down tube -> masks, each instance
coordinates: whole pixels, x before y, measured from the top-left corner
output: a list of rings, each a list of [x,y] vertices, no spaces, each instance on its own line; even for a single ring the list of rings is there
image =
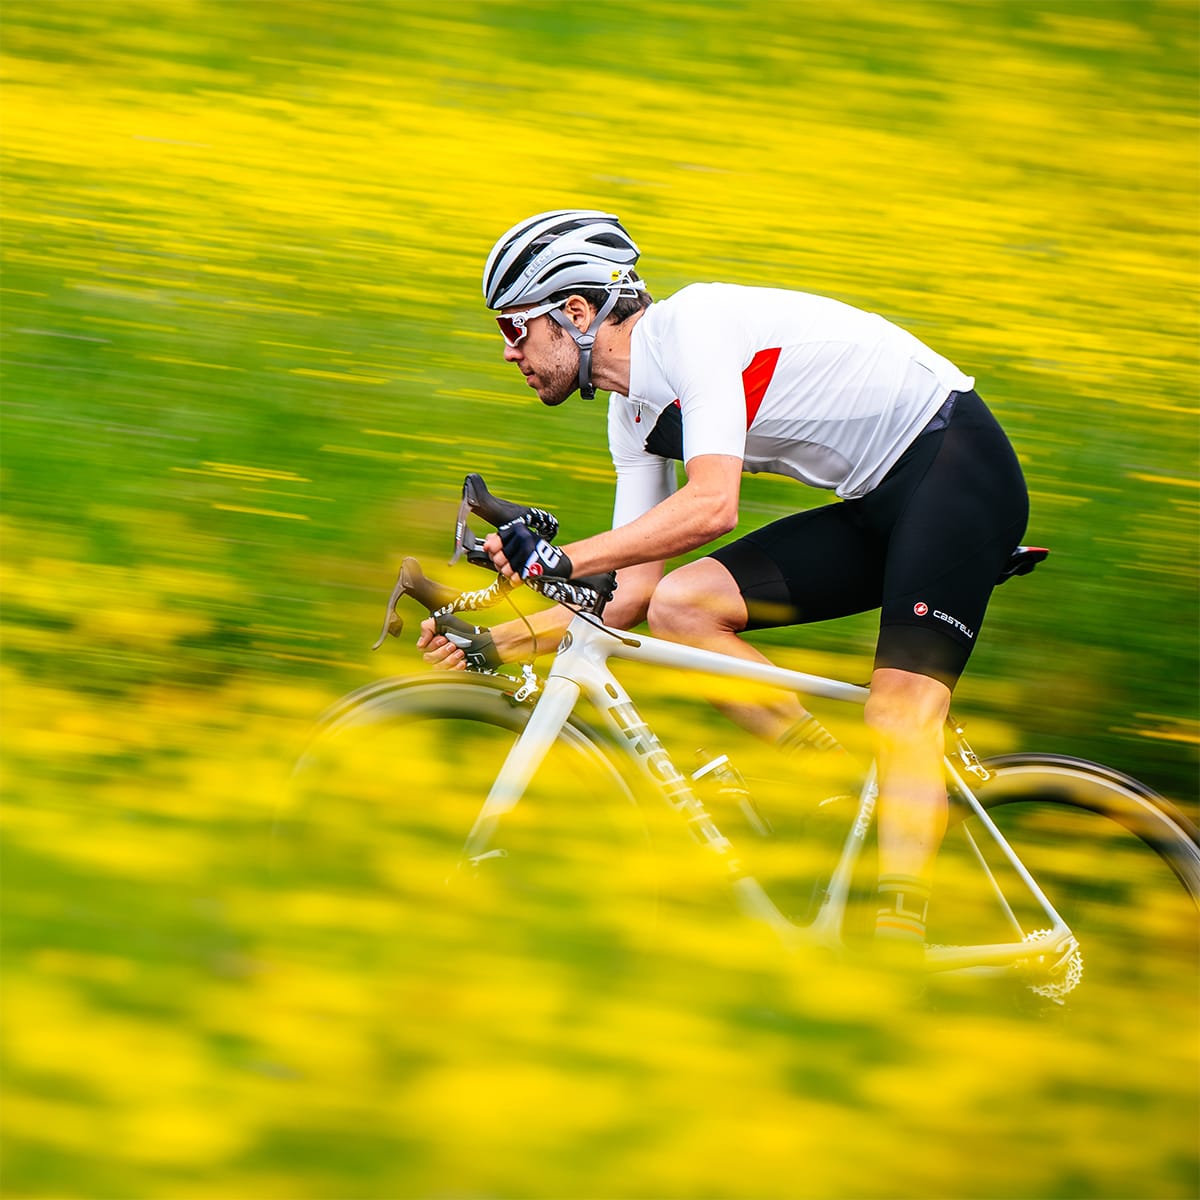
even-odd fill
[[[487,849],[501,817],[515,808],[569,718],[580,693],[579,684],[562,677],[552,677],[546,684],[525,728],[509,751],[484,804],[465,842],[463,854],[466,859],[476,858]]]
[[[793,947],[801,940],[798,929],[779,909],[756,878],[746,872],[731,843],[721,832],[690,784],[643,718],[630,697],[614,678],[605,672],[602,680],[591,676],[587,689],[589,698],[607,717],[620,741],[663,796],[671,808],[683,818],[693,838],[722,864],[739,908],[749,917],[770,927],[786,946]]]

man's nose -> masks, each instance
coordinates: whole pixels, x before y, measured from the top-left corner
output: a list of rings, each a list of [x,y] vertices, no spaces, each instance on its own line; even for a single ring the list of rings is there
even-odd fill
[[[520,346],[511,346],[505,343],[503,358],[507,362],[517,362],[522,356],[522,352]]]

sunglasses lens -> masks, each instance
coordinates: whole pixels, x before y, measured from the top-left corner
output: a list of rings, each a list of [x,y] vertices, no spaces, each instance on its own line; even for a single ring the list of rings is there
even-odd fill
[[[506,343],[511,347],[515,347],[525,335],[526,331],[524,324],[519,325],[509,316],[502,315],[495,318]]]

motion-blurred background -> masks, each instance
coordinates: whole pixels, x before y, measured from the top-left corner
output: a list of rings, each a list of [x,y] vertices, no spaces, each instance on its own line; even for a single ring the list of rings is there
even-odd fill
[[[568,538],[604,528],[612,498],[602,402],[544,410],[506,365],[477,283],[492,239],[529,212],[564,206],[610,207],[634,233],[652,293],[713,279],[815,290],[885,314],[964,367],[1011,433],[1032,486],[1030,541],[1054,550],[1044,569],[999,591],[957,704],[985,750],[1035,749],[1090,756],[1132,773],[1195,812],[1197,773],[1198,14],[1189,0],[921,0],[549,3],[328,0],[8,0],[0,14],[2,426],[4,841],[4,1194],[14,1196],[1187,1196],[1196,1190],[1196,1032],[1188,989],[1170,989],[1080,1032],[974,1013],[899,1034],[860,997],[784,1019],[758,1021],[772,967],[741,950],[735,929],[679,931],[672,971],[639,976],[516,963],[481,988],[420,992],[361,891],[331,892],[262,873],[262,837],[310,720],[349,687],[420,666],[410,642],[368,653],[401,555],[446,556],[461,476],[478,469],[499,493],[559,509]],[[782,662],[869,674],[875,618],[761,636]],[[782,480],[746,481],[744,527],[824,499]]]

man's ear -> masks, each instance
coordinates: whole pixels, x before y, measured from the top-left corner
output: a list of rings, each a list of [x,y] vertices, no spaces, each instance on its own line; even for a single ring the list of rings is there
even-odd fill
[[[563,311],[580,332],[586,332],[594,319],[597,311],[584,297],[576,294],[569,297],[563,307]]]

